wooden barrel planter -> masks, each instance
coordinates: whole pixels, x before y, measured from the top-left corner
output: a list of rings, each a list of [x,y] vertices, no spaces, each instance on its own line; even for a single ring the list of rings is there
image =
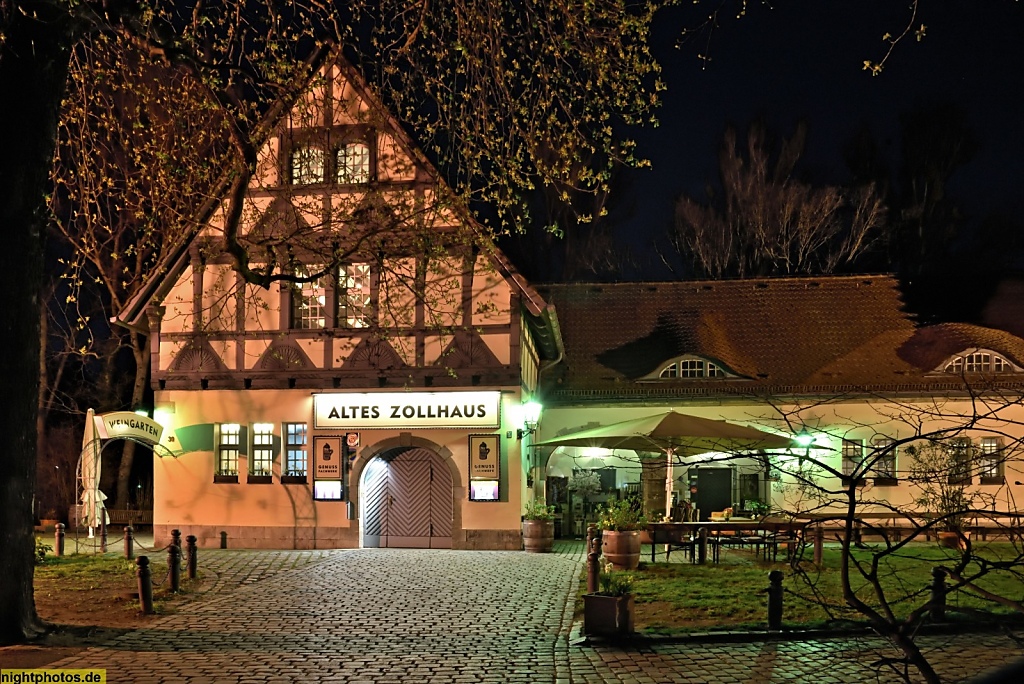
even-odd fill
[[[552,551],[554,539],[554,520],[524,520],[522,526],[523,542],[524,550],[528,552],[539,553],[547,553]]]
[[[641,536],[640,530],[628,531],[620,531],[604,530],[602,534],[602,553],[606,560],[612,564],[614,570],[633,570],[637,568],[640,560]]]

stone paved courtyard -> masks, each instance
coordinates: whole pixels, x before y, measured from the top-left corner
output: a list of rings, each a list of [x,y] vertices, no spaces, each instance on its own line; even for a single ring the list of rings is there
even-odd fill
[[[349,683],[454,682],[652,683],[659,682],[901,682],[895,673],[878,672],[872,664],[888,653],[876,639],[717,643],[701,639],[679,643],[652,641],[621,646],[584,643],[571,611],[583,560],[581,544],[559,543],[555,553],[400,550],[270,551],[200,550],[200,563],[209,589],[181,613],[155,619],[151,626],[47,666],[53,668],[106,668],[109,682],[342,682]],[[945,681],[960,681],[1021,656],[1021,649],[1002,636],[924,638],[925,647],[939,652],[936,661]]]

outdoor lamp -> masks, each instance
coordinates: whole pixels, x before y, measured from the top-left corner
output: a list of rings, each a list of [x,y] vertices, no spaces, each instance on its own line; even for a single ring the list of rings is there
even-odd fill
[[[800,432],[795,436],[795,440],[800,446],[805,448],[810,447],[814,443],[815,439],[813,435],[807,432]]]
[[[524,427],[517,430],[517,439],[522,440],[525,435],[535,433],[539,420],[540,415],[543,408],[541,404],[532,400],[521,406],[523,425]]]

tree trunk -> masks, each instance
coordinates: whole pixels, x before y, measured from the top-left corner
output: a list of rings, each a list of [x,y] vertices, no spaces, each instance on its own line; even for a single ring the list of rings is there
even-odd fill
[[[148,377],[150,352],[147,340],[142,336],[133,332],[131,336],[133,355],[136,366],[131,408],[135,409],[142,405],[145,395],[146,385]],[[130,440],[124,442],[119,468],[116,492],[115,507],[119,509],[124,509],[128,507],[130,494],[130,482],[136,448],[136,443]]]
[[[43,241],[45,221],[45,196],[55,140],[58,112],[68,66],[68,39],[58,5],[36,4],[34,14],[11,6],[9,0],[0,0],[0,90],[9,100],[0,110],[0,130],[4,137],[0,166],[0,223],[7,238],[0,267],[0,289],[5,299],[4,317],[0,318],[0,375],[4,383],[4,410],[0,412],[0,434],[4,434],[4,452],[0,457],[0,578],[0,644],[20,642],[38,635],[44,628],[36,614],[33,596],[34,552],[33,501],[35,483],[38,394],[40,294],[43,282]]]

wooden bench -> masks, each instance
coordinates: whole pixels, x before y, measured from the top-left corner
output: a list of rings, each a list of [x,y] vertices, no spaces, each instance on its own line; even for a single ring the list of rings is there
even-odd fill
[[[130,525],[134,527],[143,526],[152,526],[153,522],[153,512],[148,510],[107,509],[110,525],[125,526]]]

